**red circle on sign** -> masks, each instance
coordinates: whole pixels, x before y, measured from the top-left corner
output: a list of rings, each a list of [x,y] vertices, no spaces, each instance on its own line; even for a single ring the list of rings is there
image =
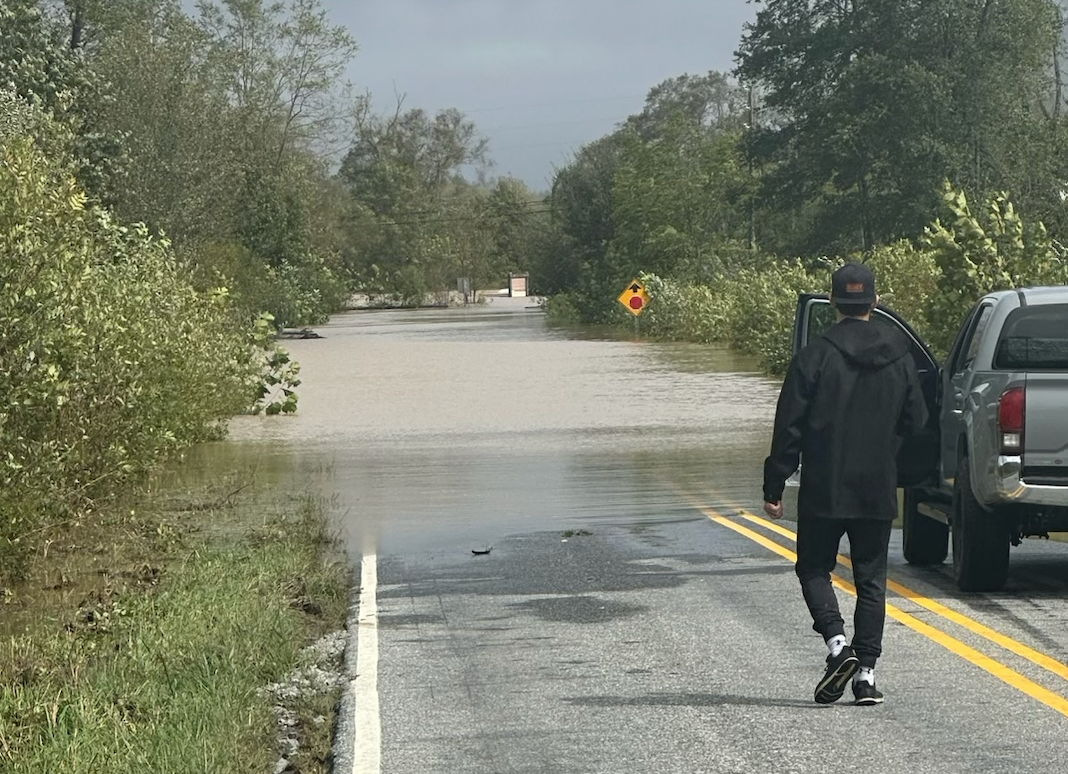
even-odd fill
[[[630,298],[629,303],[630,308],[636,310],[642,309],[644,305],[644,301],[642,297],[638,295],[635,295]]]

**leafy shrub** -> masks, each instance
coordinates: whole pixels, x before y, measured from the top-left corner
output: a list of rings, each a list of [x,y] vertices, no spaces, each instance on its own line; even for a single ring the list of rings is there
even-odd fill
[[[652,299],[648,308],[642,315],[642,326],[650,335],[669,340],[681,340],[707,343],[722,340],[728,317],[721,298],[711,287],[706,285],[684,284],[652,274],[642,274],[641,279]]]
[[[877,288],[881,302],[898,313],[911,324],[921,337],[927,340],[931,334],[929,315],[932,297],[936,290],[939,272],[931,251],[918,248],[905,240],[875,249],[865,260],[876,274]]]
[[[943,199],[950,213],[948,222],[937,221],[925,231],[924,245],[931,253],[938,268],[937,291],[930,299],[931,340],[938,352],[947,353],[957,328],[969,309],[984,295],[995,290],[1034,285],[1060,285],[1068,283],[1068,267],[1062,247],[1054,244],[1042,223],[1027,223],[1020,217],[1011,201],[1003,194],[995,196],[980,215],[973,214],[965,195],[947,184],[943,192]]]
[[[658,338],[709,343],[722,342],[739,351],[757,356],[763,368],[771,373],[783,373],[792,355],[792,329],[798,293],[826,291],[830,281],[830,263],[825,271],[809,271],[798,261],[738,269],[730,274],[724,274],[709,284],[684,284],[652,274],[642,275],[642,280],[653,299],[642,318],[644,331]]]
[[[342,307],[348,295],[347,286],[322,259],[314,255],[307,255],[296,265],[286,262],[277,267],[266,264],[248,248],[236,241],[218,241],[200,244],[188,250],[182,255],[194,268],[198,285],[204,288],[223,286],[229,288],[234,302],[250,320],[262,313],[269,314],[276,328],[320,324],[326,321],[330,313]]]
[[[734,348],[759,357],[762,367],[770,373],[784,373],[792,355],[792,332],[798,293],[827,291],[830,284],[830,267],[818,273],[810,272],[799,260],[774,264],[768,269],[743,269],[719,280],[717,290],[729,299],[725,309],[728,313],[727,339]]]
[[[259,384],[255,391],[256,401],[249,407],[250,413],[259,414],[276,415],[282,413],[294,413],[297,409],[298,395],[295,390],[301,383],[298,377],[300,370],[299,363],[292,361],[287,350],[277,345],[274,340],[275,332],[272,316],[268,313],[261,313],[255,323],[253,337],[254,350],[259,353],[260,365],[260,373]]]
[[[562,292],[549,297],[545,303],[545,310],[550,320],[556,323],[565,324],[577,323],[581,319],[575,294],[568,292]]]
[[[89,203],[72,178],[62,156],[58,161],[46,154],[34,137],[59,131],[40,113],[9,101],[3,109],[16,113],[30,130],[0,134],[0,328],[5,332],[0,342],[0,449],[0,567],[10,574],[25,555],[27,538],[54,519],[67,518],[114,494],[153,466],[161,456],[211,435],[225,419],[248,408],[262,379],[252,327],[236,312],[225,291],[198,292],[166,240],[151,237],[143,226],[128,228]]]

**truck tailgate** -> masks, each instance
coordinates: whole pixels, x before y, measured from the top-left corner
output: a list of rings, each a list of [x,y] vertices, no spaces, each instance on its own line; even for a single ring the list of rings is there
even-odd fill
[[[1058,477],[1063,474],[1068,485],[1068,373],[1029,373],[1026,378],[1026,404],[1023,465],[1025,469]]]

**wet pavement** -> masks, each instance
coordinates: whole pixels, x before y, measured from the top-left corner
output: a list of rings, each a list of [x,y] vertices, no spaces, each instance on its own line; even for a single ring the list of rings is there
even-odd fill
[[[815,705],[810,698],[824,656],[819,641],[808,629],[792,567],[754,544],[707,522],[610,529],[564,540],[557,532],[510,537],[485,558],[451,559],[429,555],[383,558],[379,568],[379,677],[383,735],[382,772],[746,772],[907,771],[919,774],[942,772],[1059,772],[1066,719],[900,624],[890,620],[879,676],[889,703],[877,708]]]

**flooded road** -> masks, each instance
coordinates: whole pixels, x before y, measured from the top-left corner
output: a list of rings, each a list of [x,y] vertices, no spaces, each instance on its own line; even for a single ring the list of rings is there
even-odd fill
[[[790,521],[772,523],[760,517],[761,481],[778,383],[755,374],[753,364],[720,348],[650,342],[553,327],[525,300],[496,299],[473,310],[360,312],[336,316],[317,339],[286,342],[304,370],[297,415],[236,419],[229,440],[195,449],[184,469],[197,477],[250,468],[260,480],[328,498],[360,578],[358,603],[349,624],[352,679],[339,712],[335,769],[346,774],[560,774],[564,772],[742,772],[909,771],[915,774],[1059,774],[1068,706],[1068,544],[1033,541],[1014,551],[1008,586],[999,594],[958,593],[949,564],[922,569],[904,564],[898,533],[891,539],[889,616],[877,681],[888,702],[877,708],[814,704],[811,689],[824,667],[825,646],[811,630],[793,569],[797,536]],[[843,557],[835,570],[846,620],[853,610],[850,561]],[[791,514],[796,490],[787,490],[786,505]]]
[[[235,457],[291,482],[287,487],[308,487],[335,500],[338,520],[354,558],[371,549],[381,553],[488,546],[517,531],[591,528],[591,524],[701,519],[678,493],[680,488],[711,486],[728,498],[759,504],[762,461],[766,455],[777,384],[753,375],[753,364],[721,348],[598,338],[588,332],[553,328],[529,299],[496,298],[484,306],[449,310],[355,312],[338,316],[318,330],[325,338],[284,342],[302,367],[299,412],[289,417],[242,417],[232,423],[229,442],[203,447],[192,461],[212,469]]]

